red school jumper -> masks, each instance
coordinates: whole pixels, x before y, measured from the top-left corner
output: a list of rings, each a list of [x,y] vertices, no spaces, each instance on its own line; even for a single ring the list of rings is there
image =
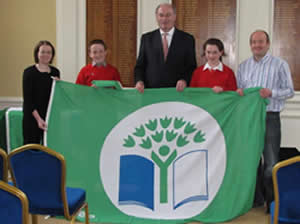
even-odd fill
[[[78,75],[76,82],[76,84],[86,85],[88,86],[92,86],[92,81],[95,80],[112,80],[121,82],[120,79],[120,75],[117,69],[111,65],[109,64],[104,65],[106,66],[95,66],[91,64],[88,64],[81,69]]]
[[[190,83],[190,87],[200,87],[213,88],[214,86],[218,86],[222,87],[224,91],[235,91],[237,88],[236,79],[233,71],[227,66],[223,64],[223,71],[210,69],[205,69],[203,72],[204,65],[201,66],[196,69],[193,73],[192,78]]]

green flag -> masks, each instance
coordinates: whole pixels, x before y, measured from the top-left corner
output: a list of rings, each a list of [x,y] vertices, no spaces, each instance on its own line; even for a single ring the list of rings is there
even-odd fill
[[[214,93],[211,89],[201,88],[187,88],[182,92],[177,92],[175,88],[146,89],[143,95],[134,89],[106,88],[95,88],[58,81],[54,84],[48,111],[48,129],[45,141],[48,146],[64,155],[67,162],[67,186],[86,188],[91,222],[120,223],[140,224],[145,223],[182,223],[194,221],[209,222],[224,222],[246,213],[252,206],[257,168],[264,143],[266,100],[262,99],[257,88],[245,90],[245,96],[240,96],[235,92]]]

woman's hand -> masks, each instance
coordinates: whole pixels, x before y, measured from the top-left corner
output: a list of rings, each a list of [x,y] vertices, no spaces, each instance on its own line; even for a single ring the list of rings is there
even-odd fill
[[[60,78],[56,76],[51,76],[52,79],[58,81],[60,80]]]
[[[42,119],[41,118],[38,122],[38,127],[44,131],[48,130],[47,129],[47,125],[46,122]]]
[[[38,127],[44,131],[48,130],[47,129],[47,125],[45,121],[41,118],[37,110],[34,110],[32,113],[33,116],[36,120],[38,124]]]

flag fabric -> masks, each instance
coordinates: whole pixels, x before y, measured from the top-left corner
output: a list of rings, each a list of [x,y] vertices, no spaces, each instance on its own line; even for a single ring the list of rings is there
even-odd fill
[[[235,92],[225,92],[217,94],[207,88],[187,88],[182,92],[177,92],[175,88],[148,89],[142,94],[134,89],[111,88],[101,87],[94,88],[61,81],[54,82],[47,115],[48,129],[45,136],[45,143],[51,148],[64,155],[67,165],[67,186],[86,188],[91,222],[143,224],[168,223],[185,223],[195,221],[212,223],[228,221],[245,213],[252,207],[256,178],[256,172],[264,144],[265,122],[267,100],[260,97],[259,88],[247,89],[244,96],[240,96]],[[109,86],[110,82],[96,82],[96,86]]]
[[[9,153],[10,151],[23,145],[23,132],[22,128],[23,112],[21,107],[12,107],[7,109],[5,114],[6,134],[6,138],[7,152]]]

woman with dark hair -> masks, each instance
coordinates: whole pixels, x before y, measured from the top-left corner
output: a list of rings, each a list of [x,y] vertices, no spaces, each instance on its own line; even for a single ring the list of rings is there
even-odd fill
[[[222,63],[222,56],[225,56],[224,50],[224,46],[221,40],[214,38],[210,38],[204,43],[203,48],[203,55],[207,60],[206,64],[199,67],[193,72],[192,78],[190,83],[190,87],[202,87],[211,88],[216,93],[224,91],[235,91],[237,88],[236,79],[233,71],[229,67]]]
[[[60,71],[56,68],[50,65],[52,62],[55,54],[55,50],[53,46],[49,41],[43,40],[38,43],[34,49],[34,56],[35,64],[30,66],[24,70],[23,77],[23,144],[34,143],[41,144],[43,137],[43,131],[47,130],[47,125],[45,120],[51,89],[53,79],[59,79],[60,75]]]

